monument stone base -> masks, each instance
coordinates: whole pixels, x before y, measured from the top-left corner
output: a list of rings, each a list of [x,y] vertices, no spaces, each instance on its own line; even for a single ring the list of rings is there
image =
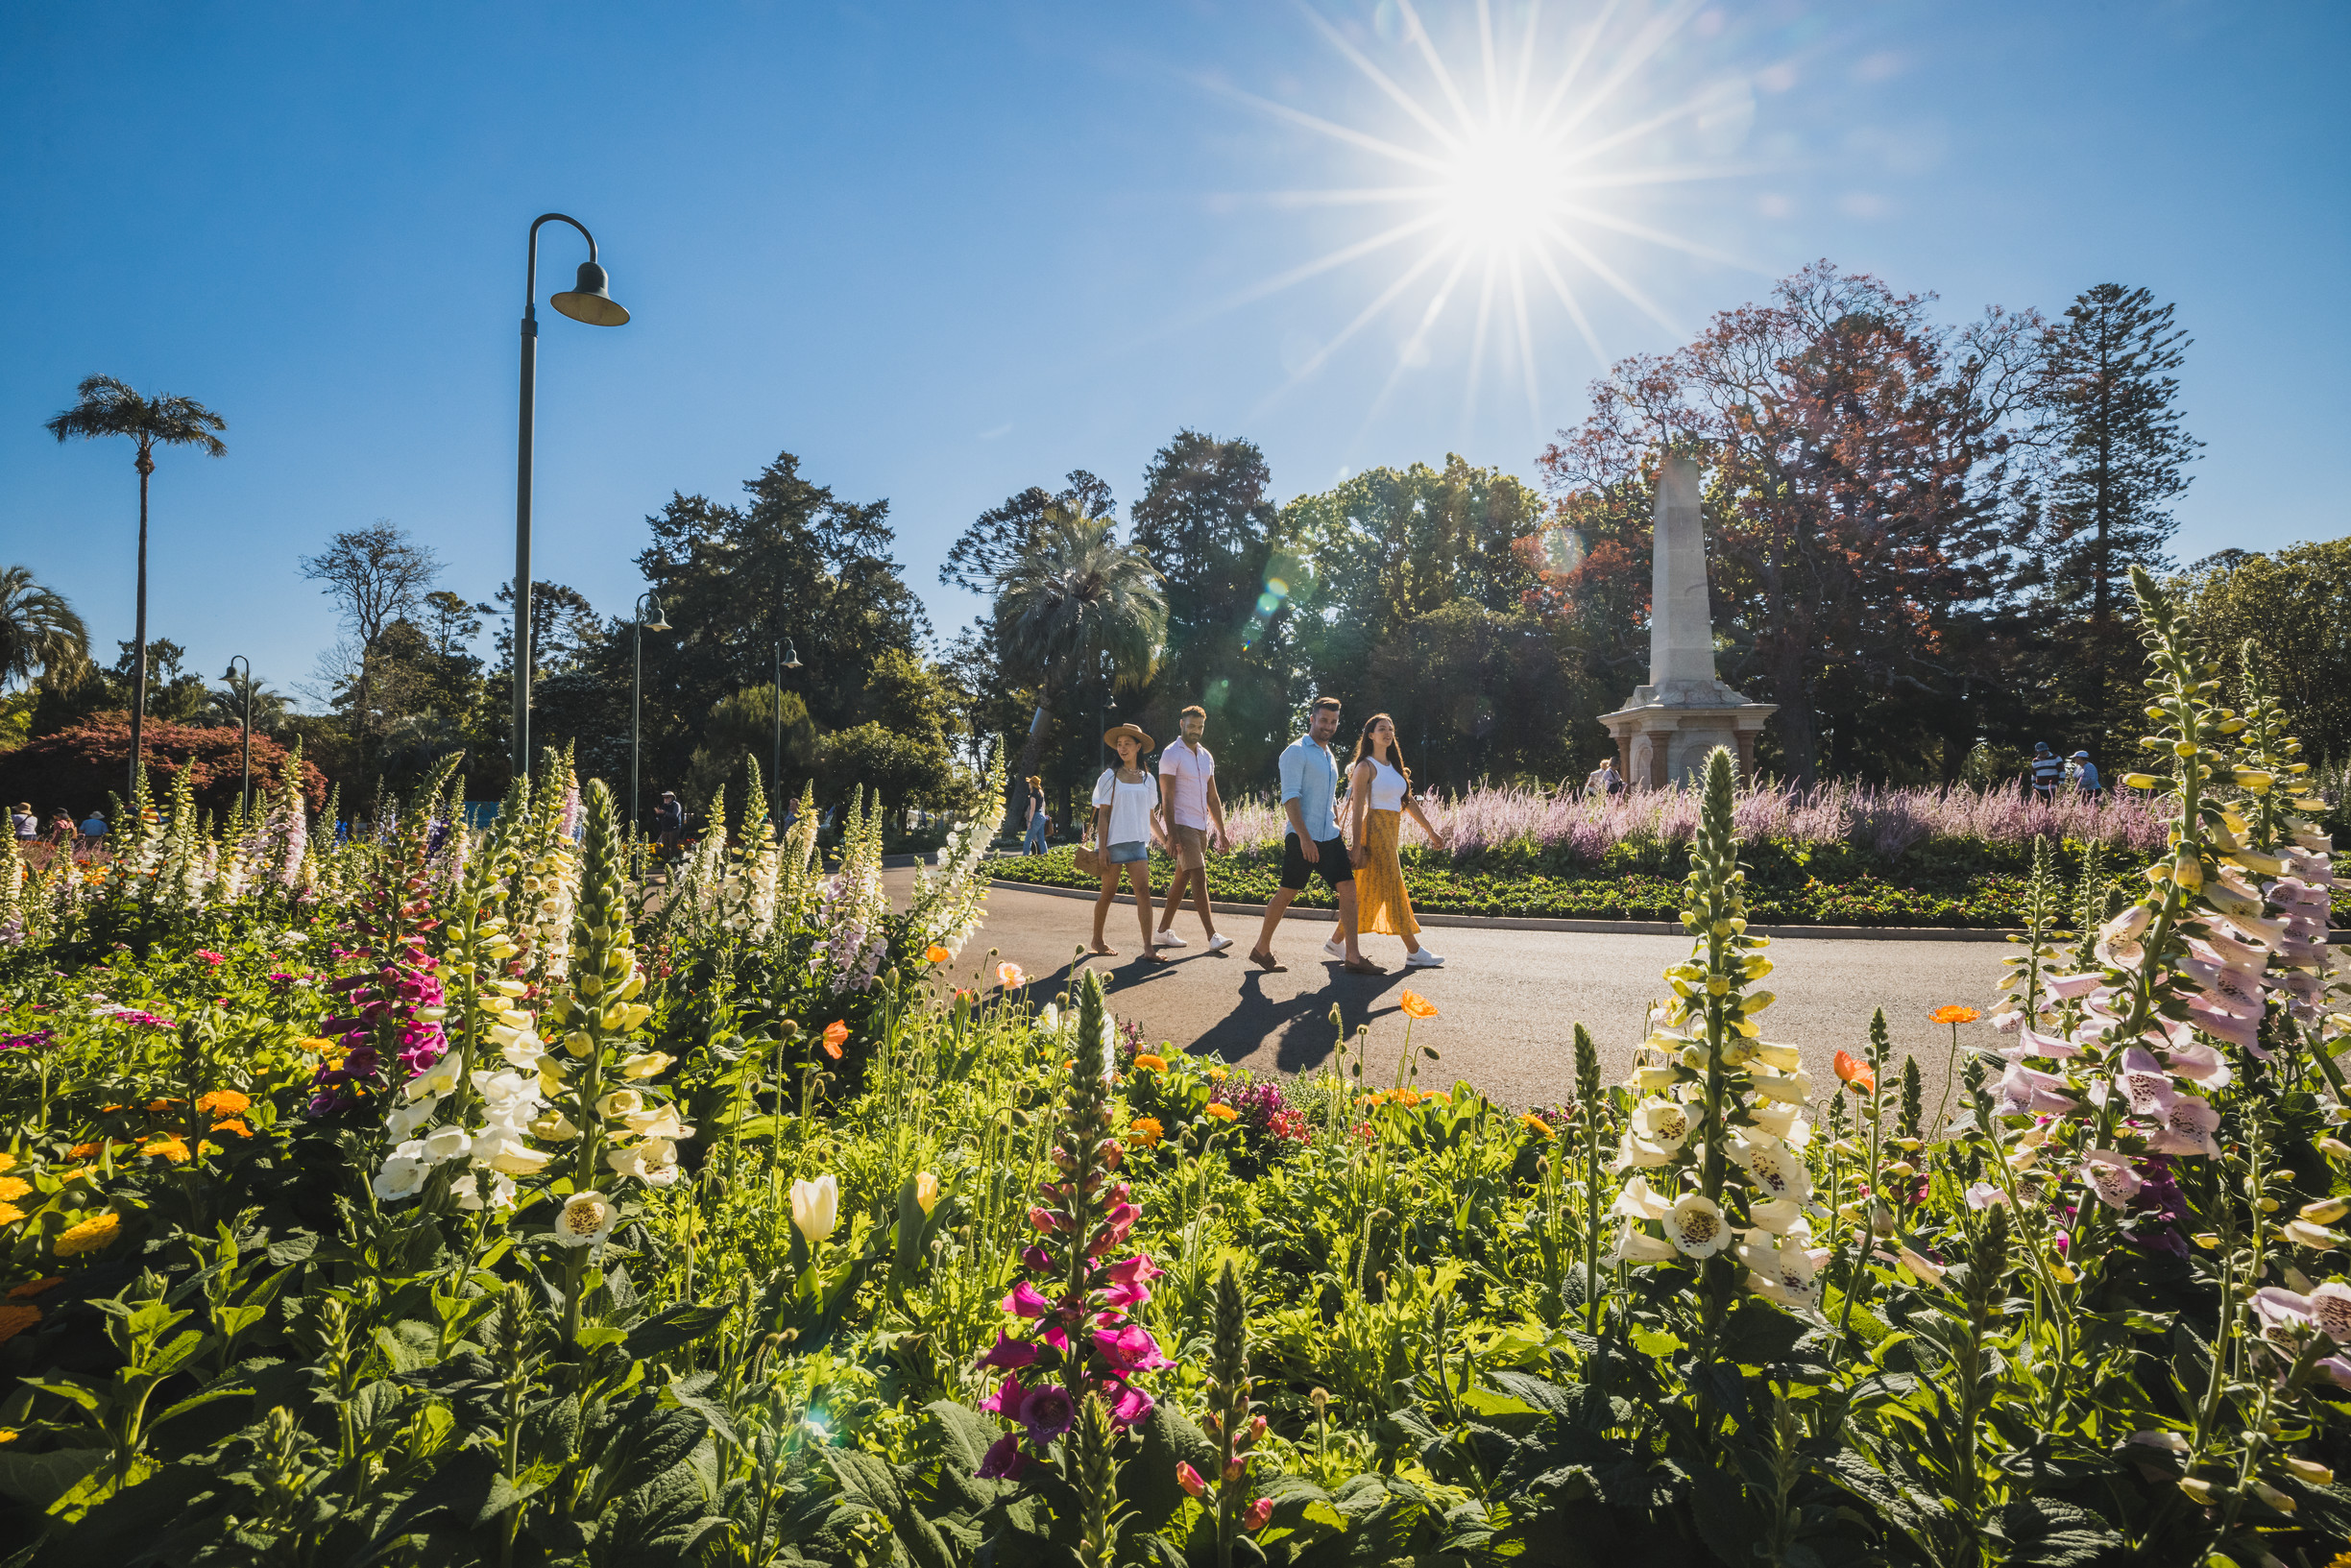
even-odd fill
[[[1738,757],[1742,781],[1753,777],[1755,738],[1777,706],[1753,702],[1716,679],[1684,679],[1636,688],[1625,708],[1600,717],[1619,747],[1619,771],[1633,787],[1660,787],[1702,779],[1706,759],[1716,746],[1729,747]]]

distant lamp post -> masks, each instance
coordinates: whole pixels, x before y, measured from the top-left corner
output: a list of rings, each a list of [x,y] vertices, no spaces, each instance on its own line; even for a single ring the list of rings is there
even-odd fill
[[[642,832],[642,825],[640,810],[640,771],[642,655],[642,638],[644,631],[665,632],[670,630],[654,592],[648,590],[637,601],[634,631],[635,650],[635,671],[633,680],[630,821],[632,833]]]
[[[588,242],[591,259],[579,266],[574,289],[554,294],[549,302],[560,313],[591,326],[615,326],[628,323],[630,313],[610,297],[608,274],[596,261],[597,248],[592,233],[576,220],[560,213],[546,213],[530,225],[526,270],[526,308],[521,324],[521,336],[514,627],[513,734],[513,769],[516,779],[528,778],[530,753],[529,715],[532,655],[531,625],[531,519],[537,324],[535,312],[537,242],[540,229],[548,222],[563,222],[576,229]]]
[[[788,637],[775,650],[776,663],[773,735],[769,786],[774,793],[774,806],[771,816],[780,822],[784,802],[781,765],[784,706],[783,675],[785,671],[796,671],[804,667],[792,640]]]
[[[233,681],[238,664],[245,666],[241,686],[242,701],[242,769],[241,808],[249,820],[252,812],[251,752],[254,688],[250,661],[243,656],[234,656],[229,663],[230,676]]]

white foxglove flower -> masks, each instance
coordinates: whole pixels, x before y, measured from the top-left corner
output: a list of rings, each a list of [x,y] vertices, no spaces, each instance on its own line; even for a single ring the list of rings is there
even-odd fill
[[[1615,1169],[1654,1169],[1669,1164],[1671,1154],[1660,1146],[1639,1137],[1630,1128],[1621,1135],[1618,1152],[1614,1164]]]
[[[435,1063],[402,1086],[405,1097],[412,1100],[422,1099],[427,1096],[442,1096],[452,1092],[460,1085],[463,1063],[461,1054],[453,1050],[446,1053]]]
[[[422,1145],[412,1141],[400,1145],[386,1160],[371,1185],[379,1200],[391,1201],[412,1196],[422,1190],[426,1171],[421,1160]]]
[[[607,1163],[618,1175],[639,1180],[655,1187],[665,1187],[674,1183],[681,1174],[674,1145],[666,1138],[653,1137],[626,1148],[610,1151],[606,1156]]]
[[[1801,1202],[1809,1197],[1812,1186],[1809,1172],[1802,1159],[1779,1140],[1758,1132],[1734,1137],[1728,1153],[1770,1198]]]
[[[511,1176],[493,1171],[477,1171],[456,1183],[454,1189],[461,1210],[477,1213],[485,1208],[501,1211],[512,1208],[518,1192]]]
[[[1781,1236],[1804,1223],[1802,1204],[1792,1200],[1776,1199],[1750,1203],[1749,1216],[1757,1229]]]
[[[396,1143],[407,1141],[414,1132],[431,1119],[443,1101],[444,1097],[436,1096],[414,1103],[395,1107],[386,1117],[386,1131]]]
[[[1765,1098],[1782,1103],[1801,1106],[1810,1099],[1814,1087],[1808,1073],[1799,1069],[1791,1073],[1758,1073],[1750,1077],[1754,1092]]]
[[[681,1122],[673,1104],[665,1104],[622,1118],[631,1132],[641,1137],[676,1141],[692,1135],[694,1129]]]
[[[1633,1129],[1644,1140],[1656,1145],[1669,1153],[1678,1152],[1687,1141],[1691,1128],[1688,1107],[1678,1101],[1660,1098],[1641,1100],[1636,1107],[1632,1121]]]
[[[1673,1206],[1664,1222],[1667,1237],[1674,1247],[1685,1256],[1695,1259],[1709,1258],[1732,1243],[1733,1234],[1726,1217],[1718,1205],[1699,1194],[1684,1194]]]
[[[470,1141],[469,1151],[474,1163],[510,1175],[530,1175],[539,1173],[551,1162],[552,1154],[532,1147],[512,1131],[498,1128],[486,1130]]]
[[[667,1053],[656,1051],[625,1056],[619,1065],[619,1070],[624,1078],[644,1079],[658,1074],[671,1065],[676,1058]]]
[[[1636,1219],[1662,1220],[1671,1210],[1671,1200],[1651,1189],[1643,1177],[1636,1175],[1626,1181],[1610,1212],[1614,1215]]]
[[[609,1093],[596,1102],[598,1113],[609,1120],[622,1120],[640,1113],[645,1108],[642,1094],[634,1089],[624,1088]]]
[[[616,1204],[602,1193],[594,1190],[575,1194],[568,1199],[552,1227],[552,1239],[559,1244],[571,1247],[587,1246],[599,1248],[608,1239],[617,1222],[618,1211]]]
[[[1673,1245],[1628,1223],[1621,1230],[1612,1250],[1601,1260],[1610,1266],[1665,1261],[1675,1256]]]
[[[435,1166],[467,1157],[473,1142],[461,1127],[444,1126],[433,1130],[423,1142],[421,1158],[425,1164]]]

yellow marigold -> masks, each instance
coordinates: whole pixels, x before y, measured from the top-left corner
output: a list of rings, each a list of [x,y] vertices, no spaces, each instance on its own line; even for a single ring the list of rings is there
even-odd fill
[[[120,1231],[120,1217],[109,1211],[84,1221],[66,1230],[58,1237],[54,1251],[58,1257],[71,1257],[101,1249],[116,1239]]]
[[[335,1039],[327,1037],[305,1037],[296,1042],[296,1049],[309,1054],[324,1054],[338,1048],[338,1043]]]
[[[1162,1141],[1164,1133],[1162,1125],[1155,1118],[1144,1117],[1135,1120],[1131,1124],[1130,1131],[1133,1141],[1142,1147],[1154,1147]]]
[[[252,1102],[244,1094],[230,1090],[215,1090],[206,1094],[197,1099],[196,1108],[201,1112],[230,1116],[240,1114],[249,1108]]]
[[[0,1177],[0,1200],[12,1199],[23,1195],[33,1190],[31,1184],[22,1178],[9,1177]]]
[[[229,1132],[240,1137],[248,1138],[252,1136],[251,1130],[243,1120],[231,1118],[215,1123],[211,1130],[216,1133]]]
[[[75,1145],[68,1151],[68,1159],[79,1160],[96,1157],[104,1151],[105,1146],[102,1141],[91,1141]]]
[[[37,1308],[28,1305],[0,1306],[0,1342],[9,1339],[38,1322],[41,1315]]]
[[[1205,1115],[1218,1121],[1229,1122],[1237,1120],[1239,1114],[1232,1106],[1220,1102],[1215,1102],[1205,1106]]]
[[[185,1163],[189,1157],[188,1146],[180,1138],[173,1135],[162,1135],[153,1139],[141,1146],[139,1154],[149,1157],[161,1156],[174,1163]]]
[[[24,1212],[12,1203],[0,1200],[0,1225],[12,1224],[24,1218]]]
[[[1521,1124],[1529,1129],[1546,1137],[1552,1136],[1553,1130],[1549,1122],[1539,1116],[1532,1112],[1527,1112],[1520,1119]]]
[[[1228,1070],[1222,1066],[1208,1068],[1206,1075],[1211,1081],[1218,1082],[1224,1081],[1229,1074]]]
[[[24,1300],[36,1296],[64,1282],[64,1275],[56,1275],[20,1284],[11,1289],[6,1294],[9,1300]]]
[[[1139,1070],[1154,1072],[1162,1072],[1167,1070],[1169,1065],[1166,1059],[1154,1053],[1141,1053],[1134,1057],[1132,1065]]]
[[[16,1162],[13,1155],[6,1151],[0,1151],[0,1172],[13,1168]]]
[[[1977,1009],[1962,1004],[1948,1004],[1935,1010],[1930,1016],[1930,1021],[1942,1025],[1951,1025],[1976,1022],[1981,1016]]]

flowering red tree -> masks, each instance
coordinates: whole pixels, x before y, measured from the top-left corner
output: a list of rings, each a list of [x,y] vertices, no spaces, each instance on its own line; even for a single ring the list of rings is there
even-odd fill
[[[96,716],[0,755],[0,795],[31,803],[43,811],[63,808],[77,816],[104,806],[109,791],[120,791],[131,751],[131,729],[126,715]],[[182,770],[190,770],[196,805],[219,816],[234,808],[242,776],[242,730],[236,726],[198,727],[151,722],[142,727],[141,745],[151,791],[158,800],[168,797]],[[283,778],[288,752],[280,743],[256,732],[252,742],[252,775],[256,797]],[[303,788],[312,809],[323,808],[327,792],[327,778],[306,760],[302,764]]]
[[[1927,321],[1928,297],[1897,295],[1871,277],[1841,274],[1824,260],[1780,282],[1769,302],[1720,313],[1692,343],[1670,356],[1633,356],[1593,384],[1591,416],[1546,448],[1540,460],[1549,487],[1566,495],[1563,518],[1608,519],[1620,543],[1646,565],[1648,471],[1662,447],[1695,448],[1709,470],[1707,525],[1718,625],[1746,646],[1721,673],[1781,708],[1775,724],[1789,777],[1808,785],[1820,764],[1822,711],[1879,696],[1952,695],[1965,685],[1960,665],[1982,633],[1967,619],[2005,587],[2024,521],[2012,491],[2011,449],[2034,395],[2038,317],[1998,311],[1956,332]],[[1558,586],[1565,593],[1585,588],[1579,567]]]

